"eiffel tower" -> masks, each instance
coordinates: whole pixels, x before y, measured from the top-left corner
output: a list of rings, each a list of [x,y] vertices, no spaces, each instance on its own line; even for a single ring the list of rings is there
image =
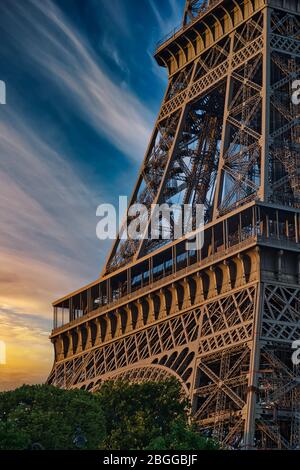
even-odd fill
[[[187,249],[186,236],[173,240],[152,240],[145,236],[138,240],[124,239],[121,233],[115,242],[99,280],[54,302],[54,328],[50,337],[55,349],[55,359],[48,383],[67,389],[76,388],[96,391],[104,381],[121,379],[133,382],[156,381],[169,377],[177,377],[183,392],[191,401],[193,416],[202,434],[216,438],[226,449],[296,449],[300,444],[300,384],[297,369],[292,362],[293,342],[300,339],[300,108],[292,99],[296,80],[300,78],[300,3],[296,0],[187,0],[181,25],[156,46],[155,58],[159,65],[168,70],[169,82],[130,202],[144,204],[149,210],[154,203],[204,205],[203,243],[199,249]],[[194,235],[200,228],[193,225]]]

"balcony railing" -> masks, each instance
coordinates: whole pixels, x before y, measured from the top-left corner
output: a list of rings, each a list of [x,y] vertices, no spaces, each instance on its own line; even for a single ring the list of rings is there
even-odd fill
[[[204,1],[204,2],[200,7],[197,14],[188,24],[184,25],[180,24],[180,25],[174,28],[166,35],[160,40],[157,42],[156,46],[156,50],[160,49],[161,46],[177,36],[179,32],[180,33],[184,31],[188,28],[190,27],[190,25],[194,23],[205,14],[219,4],[224,0],[212,0],[208,1]]]
[[[167,276],[161,276],[161,278],[157,279],[146,286],[133,289],[131,293],[112,300],[108,303],[81,316],[60,326],[53,329],[53,334],[57,335],[68,327],[73,327],[82,322],[83,318],[87,320],[92,317],[100,315],[114,309],[123,304],[133,300],[137,297],[154,290],[156,290],[163,286],[173,282],[175,278],[178,279],[193,272],[198,269],[203,269],[209,265],[229,255],[247,248],[257,242],[257,235],[249,234],[240,242],[237,238],[235,244],[232,240],[232,245],[221,251],[208,256],[204,260],[192,264],[181,269],[177,270],[176,274],[171,274]]]
[[[299,210],[252,203],[206,226],[203,235],[203,245],[200,250],[190,249],[186,246],[186,239],[181,239],[172,248],[168,247],[155,255],[121,271],[115,275],[99,281],[58,301],[54,305],[54,334],[63,331],[67,325],[72,326],[82,322],[82,316],[86,319],[99,315],[117,307],[153,290],[156,290],[176,279],[205,268],[225,257],[256,243],[299,252],[300,241],[299,230],[300,219]]]

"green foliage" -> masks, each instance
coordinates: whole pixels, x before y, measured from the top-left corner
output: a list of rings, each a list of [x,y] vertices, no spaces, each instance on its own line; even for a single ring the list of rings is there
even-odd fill
[[[30,445],[30,436],[23,430],[19,428],[18,424],[13,419],[9,419],[4,422],[0,422],[0,450],[20,450],[28,448]]]
[[[144,449],[151,440],[159,434],[170,432],[170,425],[174,420],[185,416],[186,403],[180,400],[180,384],[174,379],[159,383],[148,382],[143,384],[130,384],[122,381],[104,383],[97,395],[102,404],[106,419],[107,427],[107,435],[105,443],[107,449],[121,450],[130,449]]]
[[[159,383],[131,384],[124,382],[108,382],[104,383],[97,395],[101,403],[105,414],[107,434],[104,445],[106,449],[119,450],[161,449],[194,450],[208,448],[212,444],[200,436],[187,422],[188,402],[183,399],[179,382],[175,378]]]
[[[181,395],[181,387],[177,380],[171,379],[161,383],[130,384],[126,382],[105,382],[96,394],[78,390],[64,390],[49,386],[24,386],[14,391],[0,393],[0,450],[11,450],[37,448],[56,450],[63,449],[74,449],[139,450],[191,450],[216,449],[215,443],[201,436],[194,427],[188,424],[188,403]]]
[[[105,428],[104,417],[99,402],[94,395],[84,391],[76,390],[67,391],[44,385],[42,386],[24,386],[14,391],[0,393],[0,450],[11,449],[26,449],[37,443],[45,449],[75,449],[77,443],[73,441],[79,428],[86,441],[83,446],[87,449],[97,449],[105,436]]]
[[[157,437],[151,441],[146,450],[175,450],[180,451],[203,450],[217,450],[218,448],[217,444],[211,439],[206,438],[202,436],[196,429],[193,425],[189,425],[185,422],[181,420],[172,423],[171,428],[169,433],[163,436],[162,435]]]

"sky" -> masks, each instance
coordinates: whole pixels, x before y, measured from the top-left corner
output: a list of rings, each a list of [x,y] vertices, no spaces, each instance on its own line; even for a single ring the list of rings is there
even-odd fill
[[[143,158],[167,83],[167,71],[158,66],[153,58],[155,43],[181,22],[185,0],[0,0],[0,79],[6,83],[6,105],[0,105],[0,340],[6,344],[6,365],[0,365],[0,390],[12,389],[26,383],[41,383],[46,380],[53,363],[53,352],[49,337],[52,326],[52,301],[98,278],[112,242],[101,242],[96,237],[96,207],[102,203],[116,204],[119,195],[130,195]]]

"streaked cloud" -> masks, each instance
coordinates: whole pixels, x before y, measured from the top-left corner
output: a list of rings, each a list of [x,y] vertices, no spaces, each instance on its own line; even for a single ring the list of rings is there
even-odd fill
[[[24,382],[31,383],[44,381],[52,364],[52,349],[48,337],[52,321],[51,301],[85,284],[98,276],[109,247],[96,239],[96,208],[99,203],[111,201],[113,189],[117,192],[128,183],[128,176],[121,163],[113,176],[105,173],[107,162],[116,156],[128,165],[137,166],[143,158],[154,120],[150,88],[142,97],[133,90],[135,84],[114,74],[92,45],[89,35],[63,9],[63,2],[52,0],[10,0],[1,4],[1,17],[0,32],[5,32],[10,48],[2,44],[1,52],[11,56],[13,75],[17,69],[19,74],[15,81],[16,89],[12,89],[11,83],[7,83],[7,105],[0,108],[0,340],[6,341],[8,362],[6,366],[0,366],[0,390],[20,385]],[[118,47],[118,41],[130,41],[131,31],[127,0],[101,1],[88,0],[99,12],[99,26],[103,24],[102,12],[109,26],[101,35],[108,38],[102,45],[114,64],[126,77],[130,75],[127,58]],[[81,170],[89,159],[88,152],[84,157],[86,161],[79,161],[82,156],[63,133],[62,122],[69,124],[74,134],[80,134],[83,128],[105,142],[109,150],[107,154],[99,147],[98,173],[104,172],[100,181],[91,185]],[[17,67],[19,59],[22,67],[33,76],[44,92],[42,109],[35,109],[28,100],[26,87],[31,86]],[[179,12],[176,0],[167,0],[168,22],[172,23]],[[46,105],[54,98],[58,101],[50,104],[59,111],[60,123],[51,115],[52,108]],[[160,29],[164,28],[163,15],[157,10],[155,16]],[[152,61],[149,80],[160,74]],[[71,116],[76,116],[82,125],[71,126]],[[82,136],[81,143],[84,150],[87,145],[86,136]],[[114,42],[108,41],[112,30],[115,34]],[[144,64],[138,63],[135,67],[143,69]],[[134,71],[138,81],[140,75]]]
[[[154,0],[149,0],[149,4],[151,8],[160,30],[161,36],[167,35],[170,31],[179,26],[182,20],[183,12],[183,2],[180,3],[176,0],[166,0],[167,6],[167,10],[168,14],[166,16],[166,9],[165,7],[162,13],[161,4]]]
[[[0,127],[0,314],[0,339],[7,344],[7,365],[0,367],[0,389],[4,390],[25,383],[32,383],[44,381],[51,367],[52,351],[48,337],[52,323],[52,311],[51,304],[54,299],[84,284],[99,272],[101,254],[99,244],[95,236],[95,218],[96,194],[86,186],[70,163],[71,159],[66,150],[59,146],[59,150],[49,146],[43,139],[42,127],[36,128],[34,122],[20,117],[8,107],[3,112]]]
[[[52,364],[53,354],[48,337],[50,322],[44,321],[38,315],[29,317],[21,312],[17,312],[6,307],[0,306],[0,322],[1,340],[5,342],[6,346],[6,365],[0,365],[0,391],[7,390],[24,383],[37,383],[45,380]]]
[[[52,81],[70,101],[70,106],[91,126],[130,158],[139,161],[143,158],[154,117],[146,106],[129,90],[124,87],[120,87],[106,72],[103,65],[86,40],[80,33],[65,17],[59,8],[49,0],[28,0],[24,2],[14,2],[14,7],[11,12],[7,3],[7,13],[10,17],[10,28],[18,31],[15,40],[26,52],[30,58],[33,66],[46,74],[48,81]]]

